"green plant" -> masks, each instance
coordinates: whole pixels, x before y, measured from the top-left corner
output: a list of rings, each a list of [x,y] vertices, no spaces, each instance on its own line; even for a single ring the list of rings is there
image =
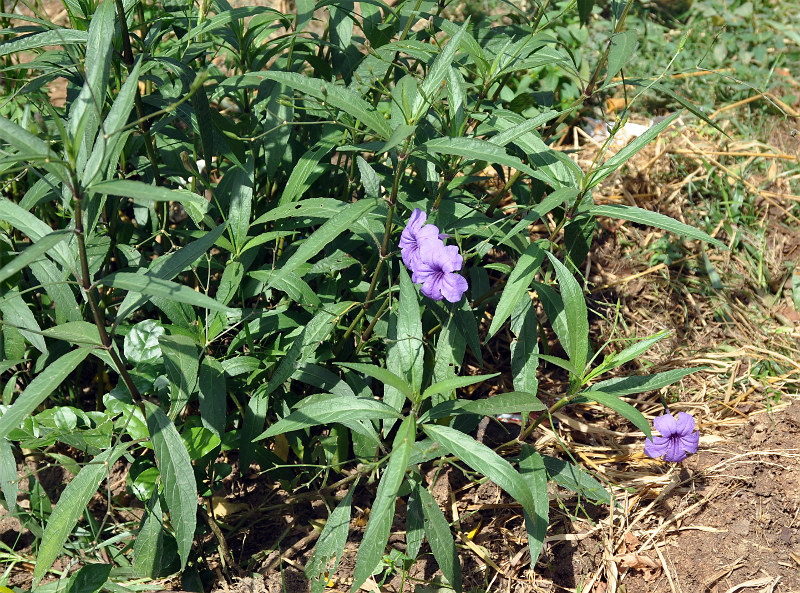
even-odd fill
[[[585,38],[570,5],[542,5],[498,27],[491,20],[451,22],[442,3],[414,0],[389,5],[298,2],[294,15],[263,7],[232,8],[225,0],[185,5],[120,1],[65,3],[71,26],[60,27],[37,17],[20,17],[27,27],[0,45],[6,71],[19,73],[2,104],[0,168],[9,197],[0,199],[3,373],[6,381],[0,425],[0,484],[8,509],[16,510],[15,447],[51,452],[57,443],[77,456],[72,478],[52,510],[44,511],[34,578],[37,585],[60,555],[82,557],[83,567],[69,578],[103,586],[114,563],[130,576],[155,577],[200,566],[194,547],[197,532],[212,533],[226,562],[224,534],[202,506],[233,467],[219,462],[220,452],[236,455],[240,474],[253,465],[300,496],[319,496],[349,485],[348,493],[331,511],[306,572],[317,592],[339,561],[348,536],[353,493],[366,482],[378,483],[354,572],[354,591],[382,565],[398,496],[407,499],[405,558],[388,557],[389,570],[417,557],[425,538],[449,585],[460,591],[462,579],[451,526],[428,490],[422,467],[452,463],[491,479],[522,505],[533,564],[538,558],[548,523],[547,481],[552,480],[594,501],[613,503],[603,486],[577,465],[538,453],[526,440],[555,410],[592,401],[608,406],[649,436],[648,422],[623,396],[666,387],[692,370],[598,380],[666,336],[659,334],[600,360],[590,341],[585,296],[575,276],[590,249],[597,216],[623,219],[722,246],[704,232],[662,215],[629,206],[594,204],[591,191],[673,122],[669,117],[586,173],[549,144],[592,95],[610,89],[636,49],[636,34],[625,25],[631,1],[616,15],[595,63],[569,50]],[[448,305],[422,295],[398,254],[399,233],[415,208],[425,211],[463,256],[468,296]],[[136,532],[112,533],[85,508],[119,459],[129,464],[128,486],[147,508]],[[480,365],[482,343],[508,332],[514,391],[483,400],[464,399],[459,390],[496,377],[463,375],[467,347]],[[493,450],[469,435],[483,416],[521,412],[526,420],[520,438]],[[570,386],[565,393],[546,393],[538,387],[537,369],[543,362],[563,370]],[[67,105],[51,106],[43,87],[60,75],[67,79]],[[539,346],[543,325],[551,327],[562,347],[552,353]],[[487,165],[497,170],[502,187],[490,192],[483,183]],[[558,93],[558,102],[519,99],[534,90]],[[321,33],[312,9],[327,8],[328,19]],[[548,231],[532,239],[527,228],[538,223]],[[90,531],[74,531],[83,516]],[[545,312],[539,318],[531,290]],[[520,442],[516,457],[502,456]]]

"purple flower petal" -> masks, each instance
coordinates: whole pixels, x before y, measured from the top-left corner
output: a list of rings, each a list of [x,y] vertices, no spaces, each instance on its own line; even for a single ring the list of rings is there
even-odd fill
[[[404,264],[412,271],[415,269],[419,261],[420,255],[421,244],[429,239],[437,240],[438,228],[434,225],[425,225],[405,241],[407,246],[403,247],[403,238],[401,235],[401,253]]]
[[[684,451],[679,438],[670,438],[668,441],[668,449],[664,457],[664,461],[675,462],[679,462],[686,458],[686,455]]]
[[[677,432],[677,423],[675,419],[672,415],[668,413],[654,418],[653,422],[655,427],[663,436],[668,438]]]
[[[679,412],[677,416],[676,429],[677,427],[676,433],[681,436],[690,435],[695,429],[695,420],[690,414],[683,412]]]
[[[448,273],[443,279],[441,285],[441,293],[446,300],[452,303],[459,302],[468,288],[467,280],[461,275],[454,273]]]
[[[699,445],[699,432],[693,432],[690,434],[685,436],[681,436],[680,439],[681,445],[687,453],[692,454],[696,453]]]
[[[666,437],[654,436],[652,440],[648,438],[645,443],[645,454],[653,458],[659,458],[667,452],[669,443],[669,439],[665,438]]]

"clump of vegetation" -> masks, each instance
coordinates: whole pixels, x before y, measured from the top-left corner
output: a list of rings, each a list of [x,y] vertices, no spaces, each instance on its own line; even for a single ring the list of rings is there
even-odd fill
[[[52,23],[41,10],[0,14],[3,98],[0,102],[0,302],[4,385],[0,421],[0,485],[5,506],[36,536],[34,584],[53,574],[55,560],[76,591],[131,590],[130,579],[183,573],[186,588],[210,584],[207,555],[216,550],[225,569],[235,566],[211,502],[224,480],[256,470],[294,496],[322,498],[331,510],[305,571],[314,591],[322,591],[348,540],[354,495],[369,495],[371,509],[355,564],[352,589],[395,564],[383,558],[400,498],[406,506],[404,565],[417,559],[425,541],[450,587],[462,590],[461,568],[450,523],[432,496],[428,468],[450,465],[467,475],[489,478],[521,505],[532,566],[538,561],[549,522],[549,480],[596,502],[614,504],[611,495],[580,465],[540,453],[529,437],[558,410],[591,402],[602,404],[652,439],[647,419],[623,397],[671,385],[693,369],[608,378],[669,334],[665,331],[616,351],[591,341],[582,272],[600,217],[633,222],[721,248],[723,243],[695,227],[633,205],[595,204],[592,192],[674,122],[679,112],[662,119],[610,157],[611,134],[586,172],[555,145],[572,121],[610,94],[661,97],[715,125],[664,78],[671,54],[655,72],[645,72],[637,50],[653,40],[634,25],[646,22],[632,1],[594,8],[590,0],[488,8],[474,18],[458,7],[422,0],[317,3],[299,0],[289,13],[263,6],[232,7],[224,0],[195,3],[64,2],[65,23]],[[54,507],[31,474],[29,507],[18,506],[17,459],[25,451],[62,466],[73,475]],[[108,494],[105,518],[89,505],[118,461],[127,467],[127,491],[145,507],[140,520],[108,521],[116,502]],[[493,341],[505,353],[512,389],[474,400],[471,389],[494,380],[499,373],[466,373],[467,361],[480,368],[484,345]],[[681,412],[679,429],[648,441],[652,449],[674,462],[697,450],[697,434]],[[483,418],[521,414],[520,437],[490,448],[474,432]],[[540,388],[538,374],[546,364],[564,374],[566,389],[555,394]],[[749,60],[763,60],[756,37]],[[750,19],[743,3],[730,18]],[[49,96],[66,81],[65,98]]]

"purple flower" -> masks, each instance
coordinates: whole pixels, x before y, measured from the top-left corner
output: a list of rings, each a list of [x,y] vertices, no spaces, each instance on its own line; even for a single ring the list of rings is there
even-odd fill
[[[462,268],[463,258],[460,254],[457,246],[446,246],[438,237],[428,238],[419,245],[419,255],[412,272],[412,281],[417,284],[422,284],[421,291],[424,295],[435,300],[445,299],[453,303],[460,301],[468,286],[466,279],[456,272]]]
[[[417,208],[412,213],[408,224],[402,232],[399,244],[404,264],[413,272],[420,257],[420,245],[427,239],[439,239],[439,229],[434,224],[426,225],[427,216],[425,212]]]
[[[645,454],[653,458],[664,456],[664,461],[679,462],[686,458],[687,454],[696,453],[699,443],[699,432],[695,430],[695,420],[689,413],[679,412],[676,419],[669,413],[654,418],[654,426],[662,435],[646,439],[645,448]]]

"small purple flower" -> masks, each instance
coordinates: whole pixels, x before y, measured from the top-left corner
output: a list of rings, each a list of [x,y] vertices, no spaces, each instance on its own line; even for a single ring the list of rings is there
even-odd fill
[[[399,246],[401,250],[402,259],[405,265],[413,272],[420,257],[420,246],[425,239],[439,238],[439,228],[431,224],[426,225],[427,216],[425,212],[417,208],[412,213],[408,224],[403,231],[399,242]]]
[[[445,246],[438,237],[428,238],[419,245],[419,256],[415,266],[412,270],[412,281],[417,284],[422,284],[421,291],[424,295],[434,300],[446,300],[453,303],[460,301],[468,286],[466,279],[456,272],[462,268],[463,258],[460,254],[457,246]]]
[[[679,462],[686,458],[688,454],[696,453],[699,445],[699,432],[695,430],[695,420],[689,413],[679,412],[676,419],[669,413],[654,418],[654,426],[660,432],[662,436],[655,436],[651,439],[646,439],[644,452],[650,457],[655,458],[663,456],[665,461],[674,462]]]

